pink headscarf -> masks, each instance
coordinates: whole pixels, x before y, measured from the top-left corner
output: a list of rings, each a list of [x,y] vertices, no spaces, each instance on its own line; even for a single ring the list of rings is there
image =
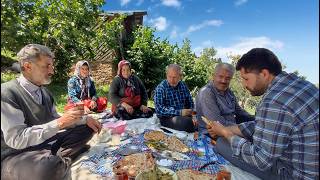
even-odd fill
[[[121,70],[122,72],[122,67],[125,65],[129,65],[129,66],[131,70],[131,65],[129,61],[125,60],[121,60],[118,64],[118,68],[117,75],[120,75],[118,76],[122,77]]]

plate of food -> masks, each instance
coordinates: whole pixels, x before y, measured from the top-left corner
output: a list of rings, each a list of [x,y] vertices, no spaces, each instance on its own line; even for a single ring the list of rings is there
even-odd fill
[[[153,169],[153,168],[155,165],[155,161],[153,158],[151,153],[145,153],[138,153],[125,156],[123,158],[113,165],[113,172],[117,173],[118,172],[128,172],[128,175],[135,177],[138,174],[143,171]]]
[[[163,151],[168,149],[168,145],[165,143],[161,141],[149,140],[150,141],[146,141],[145,143],[150,149],[158,151]]]
[[[161,160],[157,160],[156,163],[157,164],[160,166],[167,167],[172,166],[173,165],[173,161],[169,159],[159,159]]]
[[[153,141],[162,141],[166,139],[166,135],[161,131],[149,131],[151,132],[146,132],[144,135],[145,140],[150,141],[150,140]]]
[[[168,144],[168,149],[172,151],[176,151],[184,153],[189,152],[190,150],[187,145],[186,145],[180,140],[175,136],[171,136],[167,138],[166,138],[164,142],[167,144]]]
[[[188,169],[183,169],[176,172],[176,173],[179,179],[183,180],[194,179],[208,180],[212,180],[216,179],[216,175],[214,175],[206,173],[199,171]]]
[[[177,152],[166,150],[161,153],[162,156],[170,159],[176,160],[180,161],[178,160],[190,160],[190,157],[184,154]]]
[[[177,174],[171,170],[167,168],[154,166],[154,168],[150,170],[144,171],[140,173],[136,176],[135,180],[151,180],[155,179],[168,180],[178,180]]]

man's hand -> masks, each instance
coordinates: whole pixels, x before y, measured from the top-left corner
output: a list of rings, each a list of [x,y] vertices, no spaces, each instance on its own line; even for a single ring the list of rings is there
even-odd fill
[[[102,127],[101,123],[93,118],[88,116],[87,119],[87,123],[86,123],[96,134],[97,132],[100,133]]]
[[[128,104],[124,102],[123,103],[122,101],[121,106],[124,107],[129,114],[132,114],[134,110],[133,107]]]
[[[181,112],[181,116],[191,116],[192,112],[192,109],[182,109]]]
[[[76,105],[73,107],[69,109],[57,120],[59,129],[63,129],[72,125],[81,119],[84,114],[84,108],[83,104],[81,105]]]
[[[140,109],[143,113],[148,113],[146,112],[151,111],[151,109],[144,105],[142,105],[141,104]]]
[[[221,136],[224,137],[229,140],[234,134],[226,127],[219,123],[220,122],[214,121],[210,121],[210,123],[211,124],[207,125],[208,134],[209,133],[211,137]]]

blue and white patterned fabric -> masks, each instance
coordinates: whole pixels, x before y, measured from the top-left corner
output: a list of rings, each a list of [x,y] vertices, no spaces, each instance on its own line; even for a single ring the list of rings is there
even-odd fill
[[[184,154],[188,156],[191,160],[174,161],[173,165],[167,168],[176,171],[182,169],[189,169],[198,170],[200,167],[209,162],[215,161],[216,163],[209,165],[201,171],[210,174],[216,174],[220,169],[221,165],[229,164],[221,155],[215,153],[214,146],[210,144],[210,138],[203,136],[198,139],[197,141],[193,141],[189,140],[185,142],[192,150],[189,152]],[[119,153],[121,149],[125,148],[132,145],[137,146],[140,151],[143,152],[148,151],[152,151],[143,143],[145,142],[143,134],[151,130],[147,130],[143,133],[138,135],[131,138],[129,143],[121,146],[117,149],[112,151],[106,151],[101,154],[95,154],[91,156],[87,159],[82,161],[81,164],[82,166],[87,168],[93,173],[98,174],[105,177],[112,177],[112,166],[108,167],[106,164],[112,165],[121,159],[123,157]],[[205,149],[205,155],[201,156],[195,151],[200,148]]]

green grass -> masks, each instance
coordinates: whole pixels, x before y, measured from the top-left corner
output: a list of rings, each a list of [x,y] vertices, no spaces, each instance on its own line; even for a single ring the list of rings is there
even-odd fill
[[[57,106],[57,110],[59,113],[63,113],[64,111],[64,107],[67,103],[67,85],[61,84],[50,84],[48,87],[48,88],[52,94],[56,105]],[[109,85],[104,85],[102,86],[97,86],[97,93],[98,97],[104,96],[106,98],[109,91]],[[108,108],[111,108],[111,105],[109,101],[108,104]]]
[[[12,72],[8,72],[10,71],[6,72],[1,72],[1,83],[3,83],[15,78],[19,76],[19,74]]]

